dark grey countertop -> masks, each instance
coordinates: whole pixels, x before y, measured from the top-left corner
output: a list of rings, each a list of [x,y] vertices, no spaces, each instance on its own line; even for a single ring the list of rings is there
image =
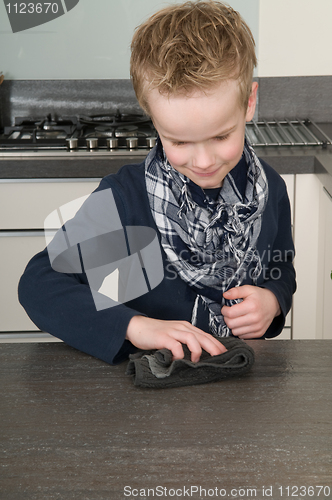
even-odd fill
[[[139,389],[134,386],[131,377],[125,374],[126,364],[111,366],[60,343],[46,344],[0,344],[1,443],[0,452],[0,497],[6,500],[49,500],[53,499],[102,500],[136,498],[123,492],[159,487],[174,489],[195,486],[226,491],[226,498],[273,498],[332,499],[332,395],[331,391],[332,369],[332,340],[258,340],[248,342],[255,350],[256,360],[251,371],[244,376],[212,384],[172,389]],[[194,493],[192,499],[210,498],[211,494],[201,495]],[[325,494],[318,495],[318,486],[325,486]],[[272,488],[273,494],[263,494],[263,488]],[[257,495],[246,493],[249,488],[256,488]],[[136,497],[150,499],[151,494]],[[240,493],[232,495],[234,488]]]
[[[319,147],[313,148],[293,148],[289,147],[285,148],[269,148],[262,151],[262,148],[256,148],[256,151],[259,156],[273,167],[279,174],[302,174],[311,173],[316,174],[329,193],[332,194],[332,147],[330,146],[324,149]]]
[[[146,154],[126,156],[113,156],[105,154],[101,155],[94,154],[81,156],[69,153],[60,157],[49,156],[39,157],[0,157],[0,179],[19,179],[94,178],[101,178],[111,173],[115,173],[123,164],[142,162]],[[332,194],[332,145],[326,148],[318,147],[260,147],[255,148],[258,155],[273,167],[279,174],[296,174],[317,173],[328,190]]]
[[[50,152],[34,154],[32,152],[7,156],[0,152],[0,178],[35,178],[48,177],[52,178],[63,177],[100,177],[114,172],[123,164],[142,162],[147,153],[143,151],[123,155],[119,152],[115,155],[111,153],[98,151],[86,154],[71,152],[54,153]],[[255,147],[255,151],[259,157],[266,161],[281,174],[294,173],[314,173],[316,169],[315,162],[316,157],[332,158],[332,145],[325,148],[320,146],[294,147],[284,146],[286,147]]]
[[[81,156],[74,154],[68,153],[61,156],[43,156],[41,155],[29,157],[24,156],[19,158],[15,157],[0,157],[0,179],[32,179],[87,178],[101,178],[111,173],[115,173],[122,165],[132,163],[139,163],[145,158],[144,154],[140,156],[113,156],[105,154],[101,156],[97,154],[93,157],[94,153],[90,155]]]

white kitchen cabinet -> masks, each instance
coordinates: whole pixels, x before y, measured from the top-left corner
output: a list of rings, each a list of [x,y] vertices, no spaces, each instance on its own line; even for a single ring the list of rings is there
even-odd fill
[[[295,213],[295,222],[294,235],[296,254],[294,263],[297,275],[297,290],[294,296],[293,303],[293,339],[315,339],[317,335],[317,331],[316,327],[317,321],[318,264],[319,260],[319,201],[321,189],[321,184],[316,175],[312,174],[302,174],[296,176],[295,203],[294,207]]]
[[[323,187],[321,186],[320,197],[319,243],[320,245],[319,249],[318,278],[317,305],[317,338],[332,339],[332,195]]]
[[[332,282],[331,278],[332,264],[332,200],[315,174],[302,174],[296,176],[295,203],[295,245],[296,249],[295,266],[297,277],[297,290],[294,296],[293,305],[293,316],[292,327],[294,339],[311,339],[332,338]]]
[[[332,199],[315,174],[297,174],[283,177],[286,183],[291,204],[293,232],[296,254],[294,264],[296,272],[297,290],[294,296],[292,309],[288,316],[284,331],[277,339],[291,338],[296,339],[307,339],[332,338],[332,281],[331,277],[332,267]]]
[[[45,248],[46,244],[44,234],[44,220],[51,212],[66,203],[89,194],[99,185],[99,179],[65,179],[55,180],[51,179],[35,180],[10,180],[2,179],[0,183],[0,198],[1,202],[0,217],[0,250],[1,254],[0,265],[1,280],[0,285],[0,332],[6,332],[39,331],[37,327],[32,323],[18,301],[17,292],[18,281],[31,257]]]
[[[322,194],[325,214],[326,215],[324,236],[325,238],[323,250],[324,254],[324,272],[322,285],[324,291],[323,306],[322,337],[325,339],[332,339],[332,196],[325,189]]]
[[[0,292],[1,315],[0,320],[0,331],[4,332],[17,331],[35,331],[39,329],[32,323],[19,303],[17,296],[17,286],[20,278],[28,262],[34,255],[45,247],[45,239],[42,232],[0,232],[0,252],[1,256],[0,263],[0,273],[1,277]]]

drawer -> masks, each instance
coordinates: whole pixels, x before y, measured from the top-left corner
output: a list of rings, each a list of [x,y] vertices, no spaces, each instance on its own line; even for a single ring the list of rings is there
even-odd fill
[[[0,230],[27,229],[44,229],[44,219],[54,210],[62,205],[80,197],[90,194],[99,185],[99,179],[83,179],[79,181],[76,179],[67,179],[55,180],[51,179],[43,180],[11,180],[1,179],[0,184]]]

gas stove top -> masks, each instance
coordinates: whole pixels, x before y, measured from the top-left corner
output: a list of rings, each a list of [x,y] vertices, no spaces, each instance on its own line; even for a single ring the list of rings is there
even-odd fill
[[[54,114],[50,114],[42,118],[17,117],[13,126],[4,127],[3,132],[0,136],[0,152],[9,153],[28,154],[45,153],[49,152],[53,154],[67,152],[85,154],[89,152],[99,153],[126,154],[131,153],[146,154],[156,143],[157,134],[150,119],[144,115],[132,114],[122,114],[118,111],[115,115],[95,116],[68,116],[58,117]]]
[[[13,126],[5,126],[0,136],[0,157],[64,156],[71,152],[72,157],[88,157],[92,154],[98,156],[124,156],[145,157],[149,150],[153,148],[157,139],[157,133],[152,122],[147,116],[140,114],[125,114],[118,111],[113,115],[75,116],[57,116],[53,114],[49,114],[41,118],[25,117],[17,117]],[[246,125],[246,136],[253,146],[261,147],[300,146],[317,146],[326,147],[332,144],[331,138],[313,121],[300,119],[290,120],[252,121]]]

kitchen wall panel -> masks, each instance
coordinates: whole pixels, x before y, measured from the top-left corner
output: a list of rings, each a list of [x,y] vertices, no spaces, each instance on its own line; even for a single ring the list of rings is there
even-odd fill
[[[11,80],[70,79],[129,79],[129,67],[130,41],[135,27],[152,13],[165,5],[181,3],[177,0],[162,1],[158,0],[94,0],[79,0],[78,4],[64,15],[45,24],[16,33],[12,32],[6,11],[5,2],[0,2],[0,70],[5,74],[5,78]],[[253,32],[258,49],[259,64],[257,74],[262,77],[285,76],[332,75],[332,60],[329,53],[332,42],[332,32],[329,24],[332,17],[332,1],[326,0],[277,0],[229,0],[229,4],[243,15]]]
[[[303,76],[332,75],[332,60],[331,56],[332,36],[331,24],[332,14],[332,4],[331,0],[277,0],[260,0],[258,67],[258,77]]]
[[[78,4],[71,10],[59,17],[39,26],[22,31],[13,34],[4,3],[0,1],[0,69],[8,80],[79,79],[124,79],[129,78],[130,43],[135,27],[156,10],[170,4],[182,3],[175,0],[162,1],[158,0],[79,0]],[[255,37],[258,38],[258,20],[259,0],[229,0],[229,4],[241,12],[253,31]],[[28,16],[27,12],[21,16]]]

